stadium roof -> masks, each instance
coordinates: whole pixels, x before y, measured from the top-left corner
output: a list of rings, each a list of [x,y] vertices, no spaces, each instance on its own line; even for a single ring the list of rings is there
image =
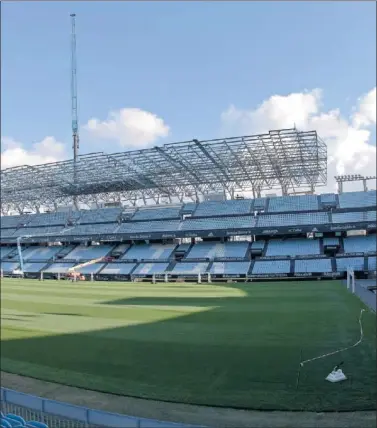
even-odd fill
[[[95,153],[79,156],[76,164],[71,160],[34,166],[27,165],[1,170],[1,193],[2,203],[8,206],[27,205],[32,206],[66,202],[74,197],[86,203],[97,200],[131,200],[166,197],[166,198],[189,196],[225,190],[229,194],[235,191],[253,191],[256,196],[262,191],[277,188],[282,189],[284,194],[291,190],[312,189],[316,186],[325,185],[327,177],[327,149],[325,144],[317,135],[316,131],[300,132],[295,129],[285,129],[270,132],[266,134],[201,141],[195,140],[184,142],[167,144],[160,147],[111,154]]]

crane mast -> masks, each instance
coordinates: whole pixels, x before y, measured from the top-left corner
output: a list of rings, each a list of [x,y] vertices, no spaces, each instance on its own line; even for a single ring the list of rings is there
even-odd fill
[[[79,144],[78,119],[77,96],[77,71],[76,48],[76,14],[71,14],[71,23],[72,27],[71,36],[71,111],[72,119],[73,157],[74,163],[73,180],[75,184],[77,181],[77,163]],[[73,201],[75,208],[78,209],[77,197],[73,196]]]

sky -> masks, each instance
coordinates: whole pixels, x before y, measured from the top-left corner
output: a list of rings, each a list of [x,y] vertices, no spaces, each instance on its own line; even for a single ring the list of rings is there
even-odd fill
[[[316,130],[328,147],[328,186],[319,191],[335,191],[334,174],[376,175],[376,2],[49,2],[1,2],[1,169],[26,164],[38,164],[72,158],[70,72],[70,13],[77,14],[78,105],[80,129],[80,153],[126,151],[196,138],[200,140],[267,132],[271,129],[296,127],[301,130]],[[360,183],[346,185],[345,190],[362,189]],[[375,188],[375,180],[368,187]]]

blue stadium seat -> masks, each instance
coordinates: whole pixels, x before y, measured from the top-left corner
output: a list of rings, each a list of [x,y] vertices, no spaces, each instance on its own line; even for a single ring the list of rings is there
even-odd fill
[[[339,195],[339,204],[340,208],[352,208],[369,207],[376,206],[376,190],[372,190],[365,192],[346,192]]]
[[[318,204],[318,200],[316,195],[301,195],[299,196],[291,196],[275,197],[271,198],[269,203],[268,212],[285,212],[294,211],[298,212],[303,211],[315,211],[319,209]]]
[[[137,267],[133,272],[134,275],[148,275],[159,274],[163,274],[168,267],[170,263],[140,263]]]
[[[351,236],[343,239],[344,245],[344,253],[363,252],[361,253],[376,252],[376,235],[369,235],[365,236]]]
[[[4,428],[12,428],[13,425],[3,416],[2,415],[1,422],[1,427]]]
[[[290,261],[288,260],[276,260],[272,261],[256,261],[253,267],[252,274],[280,274],[278,273],[286,274],[290,273]]]
[[[299,259],[295,260],[295,268],[294,266],[295,273],[319,273],[326,272],[328,273],[332,271],[331,259],[327,258],[328,259]]]
[[[37,421],[28,421],[26,427],[29,428],[48,428],[48,425],[45,424],[41,422]]]
[[[25,421],[21,416],[11,413],[9,413],[5,416],[9,419],[12,419],[16,421],[17,423],[22,425],[23,427],[26,423]]]
[[[320,255],[320,249],[319,240],[309,239],[302,238],[304,239],[288,239],[284,240],[280,239],[276,239],[269,241],[266,252],[266,256],[282,256],[313,255]]]

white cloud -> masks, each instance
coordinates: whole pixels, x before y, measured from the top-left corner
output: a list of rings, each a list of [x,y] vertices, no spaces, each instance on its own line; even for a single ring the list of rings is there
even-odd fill
[[[301,93],[293,93],[286,96],[275,95],[266,100],[254,110],[241,110],[232,105],[221,116],[223,135],[244,135],[256,133],[264,133],[274,129],[291,128],[295,125],[299,130],[316,130],[321,138],[326,142],[328,149],[328,184],[326,189],[318,187],[318,191],[332,191],[336,190],[334,175],[347,174],[376,175],[376,144],[372,144],[370,126],[376,123],[376,87],[359,99],[352,115],[349,119],[343,117],[338,109],[327,111],[322,111],[322,91],[318,89]],[[345,183],[344,190],[362,189],[360,183]],[[369,181],[368,187],[375,188],[377,182]]]
[[[57,141],[54,137],[48,136],[41,141],[33,144],[31,149],[27,149],[20,143],[9,137],[1,137],[1,169],[4,169],[16,166],[27,165],[35,165],[59,161],[66,158],[65,145]]]
[[[110,112],[107,119],[102,121],[96,118],[91,118],[84,127],[90,134],[100,139],[111,140],[115,141],[123,147],[132,148],[141,148],[153,144],[160,138],[168,136],[170,131],[169,126],[165,124],[163,119],[152,113],[136,108],[124,108],[118,111],[114,111]]]
[[[359,98],[358,109],[353,117],[353,123],[355,127],[366,126],[376,124],[376,86],[366,94]]]

